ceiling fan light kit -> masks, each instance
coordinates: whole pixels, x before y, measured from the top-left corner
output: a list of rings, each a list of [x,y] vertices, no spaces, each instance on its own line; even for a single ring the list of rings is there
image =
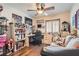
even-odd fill
[[[42,3],[36,3],[37,9],[37,14],[42,14],[44,11],[44,6],[46,6]]]
[[[43,15],[45,14],[47,17],[48,14],[44,11],[54,10],[55,8],[55,6],[47,7],[46,9],[45,5],[46,7],[45,3],[36,3],[36,10],[27,10],[30,11],[36,11],[38,13],[34,16]]]
[[[37,14],[42,14],[44,12],[41,10],[37,10]]]

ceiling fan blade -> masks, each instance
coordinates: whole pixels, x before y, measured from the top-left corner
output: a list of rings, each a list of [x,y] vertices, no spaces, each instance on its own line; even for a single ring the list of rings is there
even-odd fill
[[[53,6],[51,7],[45,8],[45,11],[50,10],[54,10],[56,8]]]
[[[37,11],[35,10],[26,10],[29,11]]]

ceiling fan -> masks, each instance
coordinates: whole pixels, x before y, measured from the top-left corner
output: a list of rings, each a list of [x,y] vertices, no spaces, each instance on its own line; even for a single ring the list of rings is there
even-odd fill
[[[56,8],[53,6],[45,8],[45,4],[43,3],[36,3],[36,10],[27,9],[29,10],[26,11],[36,11],[38,13],[35,15],[39,15],[42,14],[46,11],[50,10],[54,10]]]

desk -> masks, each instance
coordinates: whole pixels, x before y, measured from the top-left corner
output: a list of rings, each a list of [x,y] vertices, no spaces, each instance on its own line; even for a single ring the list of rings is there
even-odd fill
[[[28,34],[30,35],[25,35],[29,37],[30,36],[34,36],[36,34]]]
[[[29,38],[30,36],[34,36],[36,34],[28,34],[30,35],[26,35],[26,46],[29,47]]]
[[[30,35],[26,35],[26,46],[29,47],[30,39],[28,38],[36,35],[34,34],[28,34]],[[42,34],[42,39],[43,39],[44,34]],[[43,41],[44,40],[42,40],[42,41]]]

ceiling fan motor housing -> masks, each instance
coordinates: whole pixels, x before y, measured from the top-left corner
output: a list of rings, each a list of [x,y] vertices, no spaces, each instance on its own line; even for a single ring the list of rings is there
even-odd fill
[[[0,5],[0,12],[3,11],[3,7],[4,6]]]

